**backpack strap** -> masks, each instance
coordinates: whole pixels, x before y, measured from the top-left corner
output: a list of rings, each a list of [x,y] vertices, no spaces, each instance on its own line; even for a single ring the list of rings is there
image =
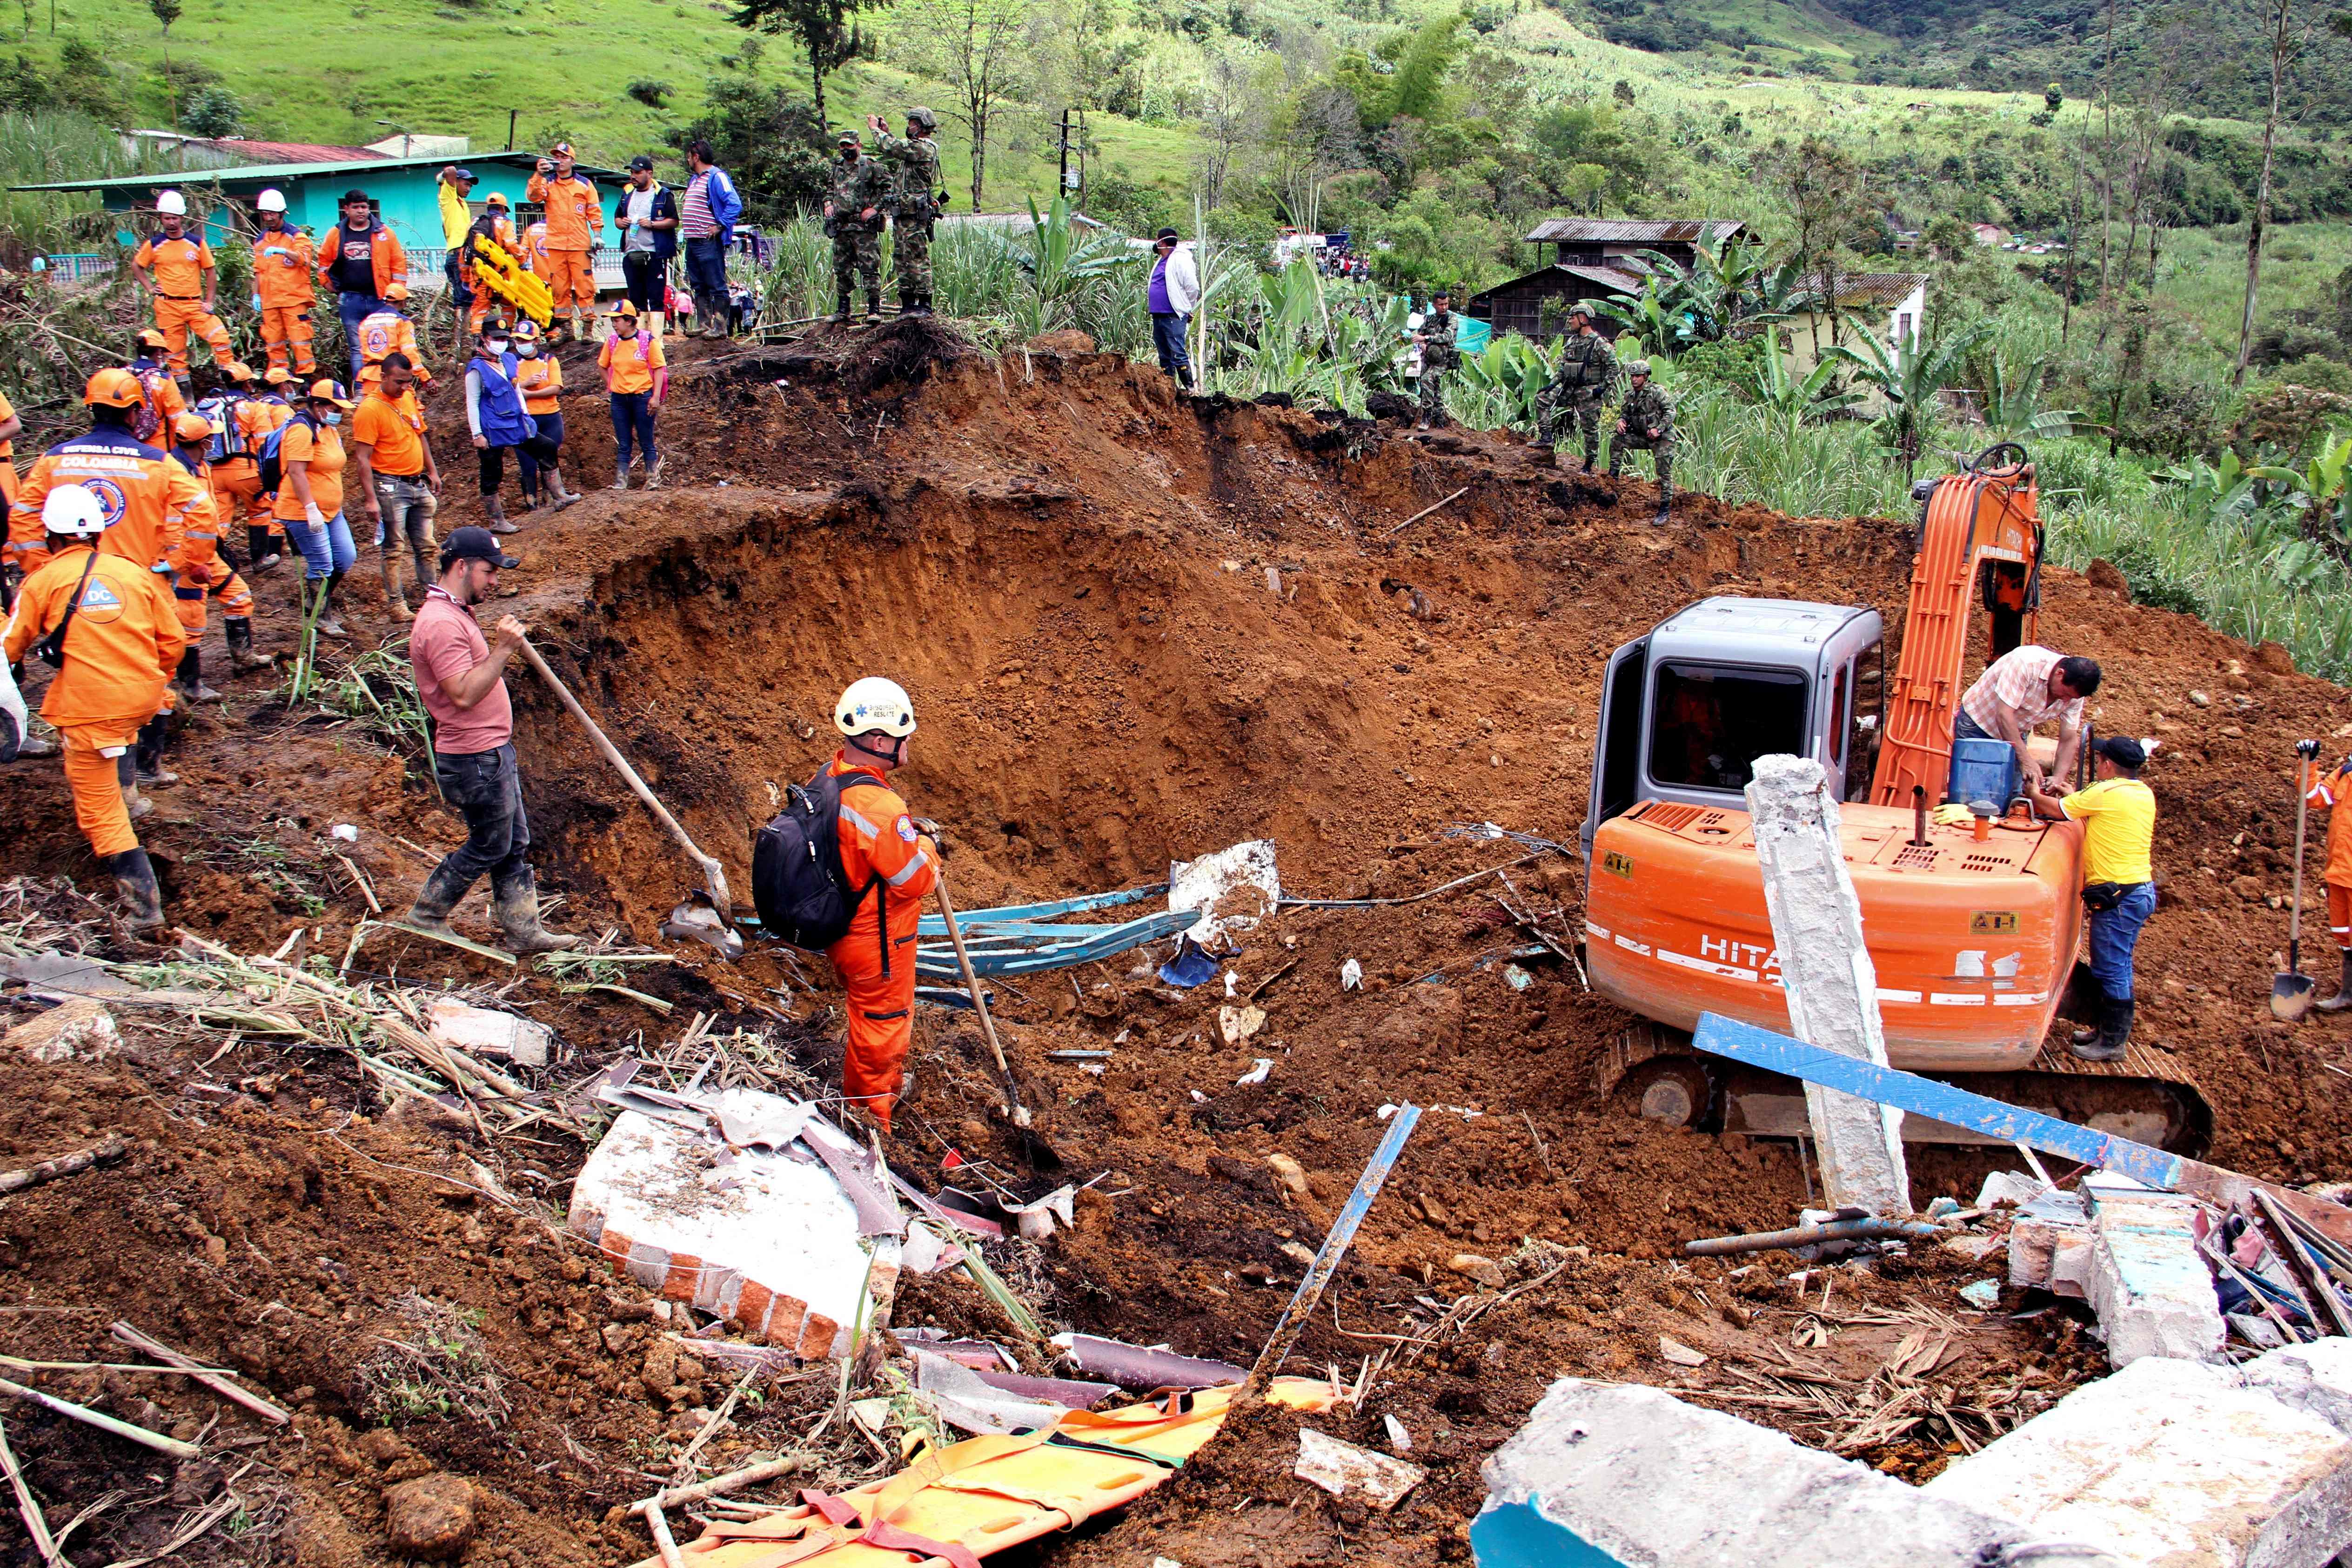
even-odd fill
[[[44,661],[55,668],[62,668],[65,639],[93,570],[98,552],[93,543],[75,591],[67,603],[66,609],[56,627],[37,644],[35,650]]]
[[[877,940],[885,978],[890,973],[890,945],[887,925],[887,900],[877,893],[883,880],[878,874],[873,874],[862,888],[856,890],[852,906],[853,924],[856,907],[864,902],[869,894],[875,894]],[[845,773],[823,775],[834,784],[837,807],[842,802],[847,788],[861,784],[887,789],[887,784],[880,774],[859,764]]]

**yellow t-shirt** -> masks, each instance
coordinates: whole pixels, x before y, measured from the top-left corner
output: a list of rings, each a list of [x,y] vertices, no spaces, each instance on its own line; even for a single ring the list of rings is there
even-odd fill
[[[2120,777],[2098,781],[2080,792],[2066,796],[2060,802],[2068,818],[2084,824],[2084,881],[2086,886],[2104,883],[2134,884],[2153,881],[2151,852],[2158,807],[2152,791],[2138,780]]]

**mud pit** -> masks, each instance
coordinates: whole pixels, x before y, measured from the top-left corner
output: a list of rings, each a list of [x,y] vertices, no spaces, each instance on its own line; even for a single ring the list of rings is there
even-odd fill
[[[663,420],[676,489],[593,499],[519,535],[520,608],[552,662],[744,890],[750,831],[830,752],[829,700],[856,674],[888,672],[914,692],[923,721],[905,793],[951,828],[961,905],[1062,896],[1162,878],[1169,861],[1261,835],[1279,841],[1286,890],[1318,897],[1406,896],[1526,852],[1451,829],[1479,822],[1568,842],[1582,816],[1597,677],[1608,650],[1693,597],[1721,591],[1871,604],[1898,622],[1909,558],[1906,522],[1786,519],[1688,497],[1666,530],[1644,527],[1653,493],[1533,464],[1517,444],[1175,400],[1157,374],[1074,349],[939,361],[908,342],[888,379],[846,378],[838,343],[693,359]],[[1546,960],[1515,990],[1504,961],[1527,942],[1481,887],[1401,909],[1284,911],[1228,965],[1269,1022],[1239,1047],[1216,1034],[1223,987],[1167,988],[1140,955],[998,988],[1027,1096],[1076,1180],[1105,1173],[1037,1265],[1045,1311],[1065,1326],[1246,1362],[1380,1134],[1379,1107],[1408,1097],[1433,1109],[1299,1351],[1302,1368],[1390,1359],[1363,1410],[1313,1424],[1373,1446],[1393,1413],[1432,1475],[1392,1515],[1368,1515],[1289,1478],[1292,1417],[1227,1436],[1160,1495],[1036,1554],[1055,1563],[1423,1562],[1465,1555],[1480,1462],[1562,1373],[1672,1384],[1822,1444],[1859,1424],[1755,1402],[1726,1362],[1769,1364],[1784,1347],[1832,1375],[1868,1380],[1910,1333],[1951,1336],[1935,1383],[2005,1426],[2104,1363],[2063,1312],[2017,1323],[1962,1311],[1953,1288],[1989,1273],[1938,1251],[1790,1285],[1785,1254],[1747,1269],[1674,1259],[1690,1236],[1784,1226],[1809,1191],[1793,1150],[1659,1129],[1595,1094],[1600,1058],[1630,1021]],[[127,1057],[94,1066],[0,1062],[0,1146],[19,1164],[117,1124],[143,1142],[127,1164],[11,1197],[0,1210],[0,1351],[94,1360],[115,1317],[241,1372],[301,1412],[296,1435],[251,1446],[277,1510],[263,1552],[335,1565],[387,1561],[380,1488],[436,1466],[473,1479],[483,1514],[469,1562],[610,1563],[648,1554],[642,1530],[608,1513],[668,1473],[673,1413],[717,1404],[724,1373],[663,1363],[640,1300],[531,1224],[454,1185],[482,1173],[558,1210],[583,1150],[568,1136],[484,1142],[464,1125],[389,1117],[341,1057],[226,1038],[126,1016]],[[2273,1026],[2265,1005],[2294,828],[2288,752],[2296,735],[2349,735],[2339,691],[2189,621],[2052,572],[2042,639],[2105,660],[2099,729],[2158,734],[2163,905],[2141,944],[2142,1036],[2200,1078],[2214,1103],[2218,1162],[2283,1181],[2352,1176],[2336,1110],[2345,1023]],[[298,920],[331,960],[364,903],[319,844],[331,822],[362,826],[353,858],[392,908],[460,831],[416,774],[351,727],[293,720],[247,693],[196,722],[152,827],[175,919],[242,952],[271,952]],[[559,923],[645,939],[695,877],[527,673],[512,681],[528,796]],[[526,982],[515,994],[562,1036],[558,1082],[682,1030],[693,1012],[763,1027],[820,1076],[838,1063],[824,998],[767,956],[730,970],[691,950],[686,965],[632,976],[678,1015]],[[511,1415],[397,1414],[387,1440],[360,1372],[415,1294],[473,1311]],[[923,1009],[901,1165],[929,1186],[950,1145],[1042,1192],[1003,1133],[981,1042],[960,1016]],[[52,763],[0,775],[0,817],[21,872],[90,879]],[[121,1445],[37,1415],[9,1423],[45,1500],[93,1502]],[[830,1393],[790,1384],[704,1451],[707,1464],[785,1442]],[[62,1391],[202,1426],[211,1396],[77,1376]],[[1936,1425],[1850,1450],[1898,1474],[1932,1474],[1962,1443]],[[432,981],[509,979],[465,954],[391,947],[367,961]],[[991,1328],[971,1292],[936,1284],[902,1301],[898,1321]],[[1548,855],[1510,873],[1525,903],[1577,909],[1574,862]],[[1915,1159],[1915,1195],[1971,1194],[1988,1158],[1944,1152]],[[1544,1283],[1478,1313],[1464,1253]],[[586,473],[610,455],[599,399],[567,410]],[[263,642],[286,636],[283,580],[264,590]],[[1281,1152],[1306,1168],[1308,1194],[1287,1195],[1265,1157]],[[1715,1358],[1690,1371],[1661,1360],[1662,1333]],[[1463,499],[1397,536],[1395,524],[1464,486]],[[1111,1049],[1099,1076],[1047,1051]],[[1234,1085],[1257,1056],[1276,1060],[1265,1085]]]

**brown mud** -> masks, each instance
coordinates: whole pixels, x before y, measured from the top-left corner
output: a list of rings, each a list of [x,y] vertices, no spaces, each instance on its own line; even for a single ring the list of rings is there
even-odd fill
[[[1612,647],[1704,594],[1777,595],[1874,605],[1899,624],[1910,553],[1906,520],[1799,520],[1686,496],[1653,529],[1654,491],[1538,463],[1515,441],[1176,397],[1157,373],[1067,343],[982,360],[905,323],[771,349],[684,349],[662,427],[670,483],[530,520],[505,603],[747,898],[750,832],[831,752],[830,700],[853,677],[886,672],[911,689],[922,721],[903,791],[950,829],[959,907],[1112,889],[1248,837],[1277,841],[1286,891],[1310,897],[1402,897],[1529,853],[1470,824],[1571,844],[1583,814],[1599,669]],[[1011,1051],[1065,1173],[1027,1170],[1004,1131],[982,1047],[964,1015],[924,1009],[899,1161],[929,1183],[950,1145],[1028,1192],[1102,1174],[1039,1269],[1045,1313],[1065,1326],[1247,1362],[1400,1100],[1431,1107],[1299,1350],[1298,1368],[1385,1366],[1360,1410],[1309,1423],[1384,1448],[1382,1415],[1402,1419],[1431,1479],[1389,1516],[1339,1503],[1288,1476],[1295,1416],[1262,1412],[1158,1495],[1034,1559],[1075,1563],[1422,1563],[1465,1556],[1482,1461],[1559,1374],[1740,1392],[1724,1367],[1792,1354],[1860,1383],[1920,1332],[1949,1341],[1929,1370],[1942,1391],[2010,1425],[2104,1364],[2072,1318],[1969,1313],[1954,1288],[1994,1271],[1933,1250],[1862,1272],[1677,1260],[1685,1238],[1789,1224],[1810,1183],[1793,1149],[1657,1128],[1596,1091],[1601,1057],[1632,1020],[1528,945],[1485,884],[1418,905],[1277,914],[1225,966],[1267,1023],[1236,1046],[1218,1033],[1223,979],[1186,993],[1156,979],[1160,951],[999,986]],[[0,1352],[99,1360],[114,1318],[240,1372],[300,1413],[295,1433],[249,1446],[276,1510],[192,1560],[385,1563],[381,1488],[426,1468],[469,1476],[483,1510],[472,1563],[619,1563],[651,1552],[642,1530],[608,1514],[667,1474],[674,1413],[716,1403],[724,1374],[663,1360],[638,1296],[532,1220],[467,1190],[488,1177],[560,1213],[581,1146],[391,1117],[340,1055],[226,1037],[125,1013],[126,1054],[97,1065],[0,1060],[0,1164],[50,1156],[118,1126],[139,1143],[126,1163],[0,1200]],[[2097,728],[2158,736],[2161,905],[2140,946],[2141,1036],[2201,1080],[2214,1107],[2218,1163],[2294,1183],[2352,1176],[2339,1106],[2347,1021],[2276,1026],[2266,1007],[2293,850],[2292,742],[2352,735],[2340,690],[2179,616],[2130,605],[2109,579],[2049,571],[2041,640],[2105,662]],[[366,730],[211,673],[232,700],[193,718],[147,828],[177,922],[238,951],[340,954],[371,890],[395,913],[462,828],[418,769]],[[697,876],[526,669],[509,672],[533,835],[556,925],[646,941]],[[680,1031],[695,1011],[784,1029],[805,1068],[837,1066],[820,964],[721,963],[696,948],[630,982],[679,1005],[673,1017],[525,980],[513,995],[560,1031],[559,1082]],[[383,1438],[360,1374],[414,1293],[472,1313],[512,1410],[500,1423],[404,1411]],[[99,886],[53,762],[0,772],[0,822],[14,874]],[[35,1489],[72,1515],[133,1451],[47,1415],[7,1414]],[[202,1392],[73,1373],[58,1390],[198,1428],[219,1406]],[[393,939],[369,944],[362,967],[471,984],[512,978],[467,955]],[[1897,1474],[1930,1475],[1971,1438],[1927,1427],[1851,1451]],[[610,481],[603,398],[567,399],[574,483]],[[1578,910],[1577,864],[1555,853],[1511,871],[1518,902]],[[1915,1163],[1916,1196],[1971,1195],[1989,1158],[1943,1151]],[[361,643],[399,644],[365,548],[352,584]],[[1534,1286],[1466,1323],[1469,1253]],[[898,1318],[987,1326],[970,1293],[932,1283]],[[707,1458],[788,1441],[791,1397],[714,1443]],[[1820,1412],[1721,1403],[1820,1444],[1857,1429]],[[292,572],[260,582],[264,648],[291,640]],[[475,516],[462,447],[448,452],[443,531]],[[101,1512],[83,1536],[118,1558],[157,1544]],[[51,890],[35,900],[114,942],[95,908]],[[1662,1360],[1661,1334],[1713,1358],[1695,1370]],[[1111,1050],[1099,1075],[1047,1050]],[[1466,495],[1399,534],[1397,523],[1465,486]],[[1285,1188],[1272,1153],[1304,1167],[1306,1192]],[[478,891],[458,924],[488,935]]]

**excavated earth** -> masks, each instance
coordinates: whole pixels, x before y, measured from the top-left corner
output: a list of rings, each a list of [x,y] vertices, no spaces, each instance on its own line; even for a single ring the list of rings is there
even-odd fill
[[[604,491],[516,535],[511,609],[742,893],[751,832],[830,752],[829,700],[852,677],[886,672],[910,689],[923,720],[904,793],[950,828],[959,906],[1066,896],[1160,879],[1171,862],[1255,837],[1276,841],[1285,891],[1317,898],[1402,897],[1531,852],[1469,824],[1570,844],[1583,814],[1598,675],[1610,649],[1698,595],[1731,592],[1872,605],[1899,624],[1910,557],[1907,519],[1794,519],[1686,496],[1653,529],[1654,491],[1538,464],[1513,441],[1176,396],[1159,374],[1066,341],[986,360],[919,322],[680,359],[664,491]],[[1411,1563],[1465,1558],[1482,1461],[1562,1373],[1738,1392],[1723,1366],[1801,1348],[1832,1373],[1867,1378],[1921,1322],[1951,1325],[1939,1392],[2006,1387],[2013,1421],[2104,1365],[2074,1315],[1968,1312],[1955,1288],[1993,1271],[1932,1249],[1861,1271],[1678,1260],[1690,1237],[1786,1226],[1811,1191],[1794,1149],[1658,1128],[1596,1088],[1602,1056],[1633,1021],[1527,945],[1484,884],[1414,905],[1282,911],[1224,966],[1268,1022],[1230,1047],[1215,1024],[1227,987],[1160,983],[1160,950],[997,988],[1017,1072],[1061,1168],[1039,1171],[1011,1138],[969,1016],[925,1007],[899,1164],[932,1186],[950,1146],[1024,1193],[1100,1176],[1031,1272],[1045,1314],[1064,1326],[1246,1362],[1402,1100],[1432,1107],[1298,1351],[1301,1369],[1392,1357],[1362,1410],[1318,1423],[1366,1444],[1398,1416],[1431,1477],[1391,1514],[1338,1502],[1288,1475],[1296,1418],[1261,1411],[1153,1498],[1030,1554],[1058,1564]],[[725,1378],[647,1363],[646,1309],[584,1253],[453,1183],[491,1178],[560,1212],[583,1148],[558,1131],[488,1141],[457,1121],[390,1115],[342,1058],[124,1010],[124,1051],[96,1063],[0,1060],[0,1164],[26,1164],[118,1129],[136,1142],[124,1163],[0,1199],[0,1354],[102,1361],[117,1318],[244,1375],[299,1413],[285,1433],[233,1412],[207,1446],[269,1508],[182,1552],[184,1560],[388,1563],[383,1488],[435,1468],[471,1479],[481,1513],[470,1563],[620,1564],[652,1550],[617,1509],[667,1474],[672,1412],[716,1403]],[[2103,659],[2098,728],[2158,736],[2161,905],[2141,945],[2143,1037],[2206,1086],[2220,1163],[2292,1183],[2352,1176],[2341,1105],[2347,1020],[2278,1026],[2266,1010],[2294,847],[2293,741],[2352,735],[2342,691],[2183,616],[2133,605],[2113,572],[2047,573],[2042,640]],[[340,953],[366,901],[341,853],[395,912],[460,828],[413,760],[250,680],[191,721],[148,829],[176,922],[237,951]],[[696,876],[542,688],[511,673],[533,838],[558,924],[646,942]],[[559,1030],[558,1083],[681,1033],[693,1013],[773,1031],[820,1078],[838,1067],[826,975],[756,949],[737,967],[698,947],[629,977],[677,1013],[524,980],[509,996]],[[502,1421],[419,1412],[372,1432],[357,1378],[411,1291],[474,1314],[512,1410]],[[0,821],[20,883],[0,915],[59,910],[118,952],[141,952],[53,880],[98,887],[54,762],[0,771]],[[55,1521],[122,1487],[205,1486],[77,1425],[11,1407],[9,1435]],[[194,1436],[222,1405],[164,1380],[83,1373],[51,1379],[58,1392]],[[1557,1274],[1466,1326],[1402,1344],[1475,1288],[1452,1264],[1474,1253],[1528,1279],[1528,1237]],[[380,938],[362,966],[476,985],[512,976],[461,952]],[[1574,858],[1537,852],[1510,874],[1517,902],[1576,917]],[[901,1300],[898,1321],[991,1327],[968,1289],[931,1282]],[[1915,1196],[1972,1195],[1990,1156],[1921,1154]],[[76,1539],[117,1559],[158,1549],[157,1526],[99,1512]],[[1853,1450],[1895,1474],[1931,1475],[1961,1446],[1909,1438]],[[601,396],[570,405],[575,473],[610,474]],[[782,1402],[715,1443],[707,1460],[789,1439]],[[354,629],[396,650],[401,634],[362,563]],[[264,647],[292,639],[291,583],[262,580]],[[1822,1441],[1802,1413],[1736,1401],[1721,1406]],[[1694,1370],[1661,1359],[1662,1334],[1715,1358]],[[1305,1168],[1304,1194],[1276,1179],[1273,1153]],[[453,479],[444,530],[472,514]],[[479,893],[458,923],[487,937]]]

